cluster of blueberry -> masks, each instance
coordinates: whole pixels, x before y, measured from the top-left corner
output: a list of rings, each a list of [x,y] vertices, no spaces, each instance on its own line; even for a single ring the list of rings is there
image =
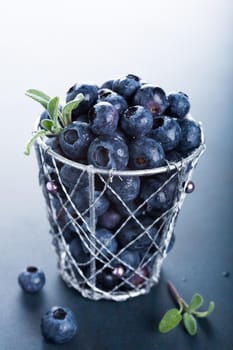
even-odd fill
[[[55,169],[54,160],[48,153],[43,152],[41,183],[50,210],[49,217],[53,233],[58,246],[63,239],[74,262],[70,267],[70,275],[75,277],[79,284],[89,288],[87,281],[92,279],[91,263],[95,257],[95,282],[98,289],[109,292],[123,292],[142,287],[152,275],[156,254],[163,253],[161,243],[164,237],[163,233],[169,224],[172,214],[172,208],[177,198],[179,180],[177,170],[165,174],[146,176],[118,176],[110,177],[95,173],[95,239],[91,239],[89,196],[89,178],[87,172],[57,160]],[[199,124],[188,115],[190,108],[188,96],[181,92],[166,94],[161,88],[142,82],[137,76],[130,74],[122,78],[106,82],[99,88],[95,85],[74,85],[67,91],[66,102],[73,101],[78,94],[83,93],[84,99],[72,113],[72,123],[65,127],[57,137],[47,137],[46,143],[57,153],[67,158],[82,164],[92,164],[95,168],[122,170],[140,170],[160,167],[169,162],[176,162],[186,157],[201,144],[201,129]],[[171,249],[175,239],[174,232],[166,251]],[[41,116],[41,120],[49,118],[46,110]]]
[[[84,99],[72,113],[73,122],[63,129],[55,146],[55,150],[70,159],[88,164],[92,164],[96,167],[107,169],[145,169],[161,166],[165,160],[177,160],[186,155],[201,143],[201,133],[199,124],[192,117],[187,117],[190,107],[188,96],[181,92],[166,94],[161,88],[142,82],[137,76],[130,74],[125,77],[107,82],[99,88],[95,85],[89,85],[85,84],[72,86],[67,92],[66,101],[72,101],[80,93],[84,94]],[[48,119],[48,112],[42,114],[41,119]]]

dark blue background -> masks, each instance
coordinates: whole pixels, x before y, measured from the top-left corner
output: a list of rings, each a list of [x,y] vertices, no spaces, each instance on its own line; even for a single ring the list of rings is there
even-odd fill
[[[43,0],[37,3],[24,0],[18,2],[10,1],[1,5],[1,129],[1,150],[0,291],[0,350],[45,350],[59,348],[45,342],[41,337],[39,327],[41,315],[52,305],[65,305],[72,308],[78,318],[79,332],[75,340],[58,349],[107,350],[165,350],[169,349],[230,350],[233,341],[232,332],[233,303],[232,264],[233,225],[232,214],[233,203],[232,168],[233,151],[232,142],[233,119],[232,114],[232,22],[233,8],[231,0],[177,1],[112,2],[100,1],[95,3],[74,1],[54,3]],[[58,276],[55,255],[51,248],[44,203],[38,184],[36,163],[34,153],[29,159],[23,155],[24,144],[29,136],[40,107],[24,96],[24,91],[29,88],[39,88],[51,95],[64,96],[66,90],[75,82],[101,82],[126,73],[136,73],[146,80],[161,86],[166,90],[182,90],[190,96],[193,117],[202,121],[205,131],[207,148],[193,176],[196,186],[195,192],[186,198],[176,226],[177,241],[173,250],[164,262],[160,282],[148,295],[122,303],[103,301],[95,302],[84,299],[76,292],[67,288]],[[166,279],[171,279],[185,299],[189,300],[195,292],[200,292],[205,299],[205,309],[211,299],[216,302],[216,310],[208,319],[199,321],[197,336],[191,337],[180,327],[166,335],[160,334],[157,329],[158,323],[165,311],[174,305],[167,291]],[[31,264],[42,267],[47,274],[47,283],[42,293],[36,296],[24,296],[17,283],[19,270]],[[230,272],[229,278],[222,275],[225,270]]]

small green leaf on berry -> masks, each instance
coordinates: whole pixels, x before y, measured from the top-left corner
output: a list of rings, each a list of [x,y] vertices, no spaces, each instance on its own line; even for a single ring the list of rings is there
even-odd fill
[[[54,123],[53,122],[53,121],[49,119],[45,119],[41,121],[41,126],[45,129],[51,131]]]
[[[32,89],[28,89],[25,94],[29,97],[40,103],[46,110],[48,105],[48,104],[50,100],[50,97],[41,91],[40,90]]]
[[[196,293],[197,294],[194,294],[191,300],[191,302],[188,309],[189,309],[189,312],[191,312],[199,308],[203,303],[203,298],[200,294]]]
[[[29,140],[26,146],[26,148],[24,152],[25,155],[30,155],[31,148],[34,142],[40,137],[42,137],[46,135],[51,134],[47,131],[45,130],[41,130],[36,133],[34,134],[33,135]]]
[[[196,334],[197,330],[197,324],[196,320],[193,316],[193,315],[187,312],[185,312],[183,316],[184,324],[185,328],[189,334],[193,336],[194,335]]]
[[[169,310],[168,310],[163,317],[159,324],[159,331],[163,333],[165,333],[173,329],[174,328],[181,322],[182,318],[182,317],[178,309],[174,308]]]

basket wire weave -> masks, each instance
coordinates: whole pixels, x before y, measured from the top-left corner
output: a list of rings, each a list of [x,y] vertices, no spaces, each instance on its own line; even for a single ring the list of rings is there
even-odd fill
[[[143,294],[148,293],[153,285],[158,282],[162,262],[166,256],[174,229],[176,220],[186,194],[185,188],[200,157],[205,149],[202,131],[202,144],[187,157],[178,162],[167,162],[166,166],[154,169],[121,171],[98,169],[90,165],[86,165],[72,161],[56,153],[44,143],[43,139],[38,139],[36,146],[36,153],[39,166],[40,183],[46,202],[48,217],[51,226],[52,244],[58,256],[58,266],[61,276],[68,286],[72,287],[79,291],[83,296],[94,300],[105,299],[120,301]],[[112,239],[118,239],[119,234],[130,221],[137,224],[141,231],[136,237],[125,245],[120,247],[115,254],[109,248],[108,243],[100,241],[96,235],[96,206],[99,200],[109,192],[121,206],[126,214],[120,225],[113,233]],[[161,175],[165,175],[165,181],[147,198],[132,208],[129,203],[123,200],[111,185],[115,176],[121,179],[125,176],[139,176],[144,182],[153,177]],[[166,210],[153,217],[152,221],[146,228],[140,219],[145,213],[144,209],[152,198],[157,195],[168,184],[176,179],[176,187],[171,206]],[[87,253],[89,257],[88,261],[78,263],[71,253],[65,237],[65,232],[72,227],[72,232],[79,237],[83,248]],[[141,239],[146,239],[150,241],[140,254],[140,262],[136,269],[121,259],[120,254],[134,246]],[[106,270],[113,271],[116,260],[128,272],[127,276],[122,275],[116,284],[110,288],[105,288],[99,282],[99,278]],[[73,200],[73,194],[79,190],[82,178],[88,176],[89,205],[81,212]],[[70,192],[64,184],[60,175],[61,164],[66,164],[80,171],[80,175]],[[54,177],[57,191],[49,192],[46,186],[47,182],[54,183]],[[101,184],[101,189],[96,197],[96,180]],[[58,219],[61,214],[66,218],[65,224]],[[156,235],[152,237],[151,230],[156,226]]]

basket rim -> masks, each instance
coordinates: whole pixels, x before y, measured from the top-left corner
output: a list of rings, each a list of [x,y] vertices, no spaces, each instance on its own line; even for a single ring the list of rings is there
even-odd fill
[[[133,170],[128,170],[130,169],[125,170],[107,169],[97,168],[90,164],[83,164],[73,160],[71,160],[53,151],[52,148],[45,144],[43,137],[39,137],[36,141],[36,144],[41,147],[44,151],[57,160],[65,164],[67,164],[82,171],[86,171],[93,174],[99,174],[113,176],[137,176],[159,174],[166,173],[169,171],[180,169],[184,166],[184,163],[192,161],[199,158],[205,150],[206,148],[204,137],[203,127],[201,121],[199,123],[201,130],[201,143],[199,147],[195,149],[189,156],[184,158],[180,161],[176,162],[167,162],[167,165],[160,167],[153,168],[149,169]],[[35,125],[34,132],[37,132],[39,128],[39,123],[40,117],[37,117]]]

